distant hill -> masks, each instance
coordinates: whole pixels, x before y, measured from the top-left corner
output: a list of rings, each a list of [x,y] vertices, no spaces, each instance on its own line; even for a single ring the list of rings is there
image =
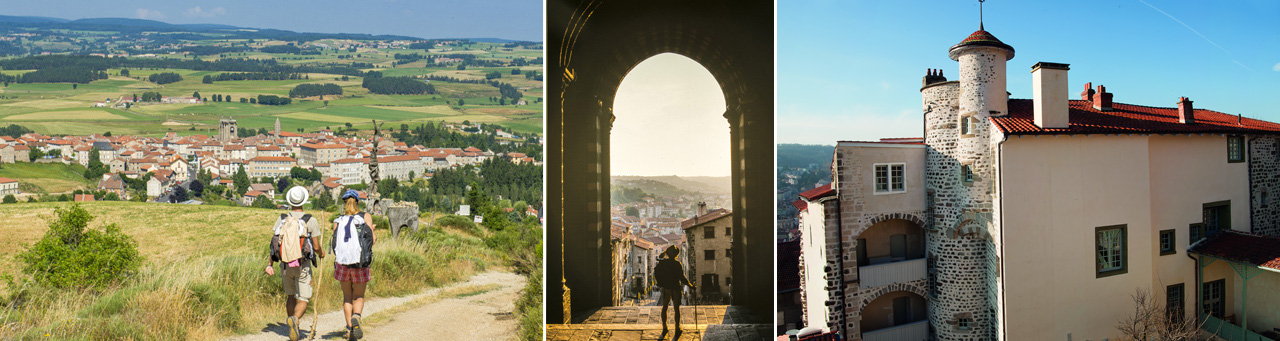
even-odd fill
[[[791,144],[777,144],[777,166],[785,168],[805,168],[812,164],[829,165],[831,161],[834,151],[834,145],[813,145]]]
[[[628,187],[640,189],[647,193],[662,196],[678,196],[684,194],[702,193],[711,194],[731,194],[731,177],[690,177],[668,176],[613,176],[610,183],[615,187]]]
[[[420,40],[424,38],[399,35],[383,35],[336,33],[313,33],[274,29],[262,29],[216,24],[174,24],[153,20],[125,18],[88,18],[73,20],[57,18],[26,16],[0,16],[0,29],[13,28],[62,29],[100,31],[117,31],[128,34],[146,31],[169,32],[213,33],[230,34],[230,38],[255,39],[304,40],[329,39],[383,40]]]
[[[142,19],[120,18],[87,18],[83,19],[73,20],[65,23],[71,25],[107,25],[163,29],[178,28],[178,25],[152,20]]]
[[[12,16],[0,15],[0,22],[21,23],[64,23],[70,21],[66,19],[34,16]]]

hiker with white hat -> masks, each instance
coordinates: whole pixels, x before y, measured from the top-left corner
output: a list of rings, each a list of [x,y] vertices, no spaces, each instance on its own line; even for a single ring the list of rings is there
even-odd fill
[[[300,333],[298,323],[305,311],[312,294],[311,268],[325,255],[319,241],[321,234],[318,222],[309,214],[303,213],[303,206],[308,202],[309,196],[308,190],[300,186],[294,186],[287,191],[286,200],[292,209],[288,213],[282,213],[274,225],[269,265],[265,269],[266,274],[275,275],[275,262],[280,262],[283,290],[287,297],[285,307],[290,340],[298,341]]]

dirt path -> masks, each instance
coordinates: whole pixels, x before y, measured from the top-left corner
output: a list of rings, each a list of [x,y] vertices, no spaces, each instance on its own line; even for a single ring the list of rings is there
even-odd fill
[[[488,340],[494,339],[507,340],[515,338],[518,321],[512,313],[515,301],[526,282],[525,277],[512,273],[489,272],[474,276],[467,281],[429,290],[419,294],[403,297],[370,299],[364,307],[365,340],[452,340],[465,339]],[[330,339],[341,339],[345,334],[345,324],[341,310],[319,315],[319,338]],[[287,340],[289,331],[282,321],[267,326],[262,333],[231,338],[227,340],[255,341],[262,340]],[[304,316],[301,326],[304,339],[311,328],[312,317]]]

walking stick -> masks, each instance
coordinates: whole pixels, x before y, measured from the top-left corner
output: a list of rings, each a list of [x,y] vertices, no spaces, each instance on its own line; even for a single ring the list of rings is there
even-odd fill
[[[313,276],[315,284],[314,289],[315,293],[312,297],[319,298],[319,290],[321,287],[320,283],[323,278],[322,272],[323,266],[319,265],[322,261],[322,258],[317,258],[317,263],[313,272]],[[319,311],[318,310],[318,302],[312,305],[313,313],[313,323],[311,327],[310,340],[315,340],[318,322]],[[323,230],[320,236],[319,235],[320,242],[319,246],[323,249],[323,237],[324,233]]]

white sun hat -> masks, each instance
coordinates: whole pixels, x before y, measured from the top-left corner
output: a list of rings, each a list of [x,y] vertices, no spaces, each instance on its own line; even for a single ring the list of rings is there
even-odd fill
[[[287,202],[292,206],[297,207],[303,206],[307,203],[309,198],[309,194],[307,190],[301,186],[294,186],[287,191],[286,198]]]

